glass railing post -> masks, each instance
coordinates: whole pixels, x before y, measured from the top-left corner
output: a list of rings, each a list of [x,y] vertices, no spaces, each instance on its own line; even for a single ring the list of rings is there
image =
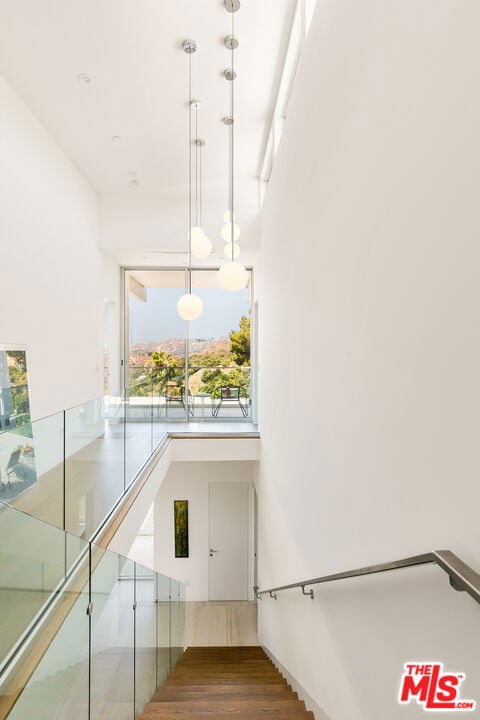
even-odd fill
[[[153,382],[153,379],[151,382],[150,401],[151,399],[150,414],[150,426],[151,448],[151,454],[154,450],[154,434],[153,430],[154,426],[154,412],[153,414],[154,405]]]
[[[155,573],[155,684],[158,689],[159,686],[159,620],[159,578],[158,573]]]
[[[87,609],[88,621],[88,720],[91,720],[92,714],[92,700],[91,696],[92,680],[92,614],[93,610],[92,599],[92,544],[90,541],[88,550],[89,554],[88,569],[88,605]]]
[[[123,476],[124,492],[126,491],[127,483],[127,407],[128,389],[124,387],[123,394],[123,458]]]
[[[172,614],[173,616],[172,609],[172,583],[173,583],[172,579],[169,579],[169,592],[168,596],[169,600],[169,672],[172,668]]]
[[[135,561],[133,564],[133,720],[135,720],[137,704],[137,697],[136,699],[137,691],[137,615],[136,611],[137,607],[137,564]]]
[[[64,409],[63,414],[63,450],[62,467],[63,489],[63,501],[62,505],[63,515],[63,530],[66,531],[66,412]]]

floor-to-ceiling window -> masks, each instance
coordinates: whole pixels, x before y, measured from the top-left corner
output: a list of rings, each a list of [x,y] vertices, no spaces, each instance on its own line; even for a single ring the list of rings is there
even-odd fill
[[[201,318],[186,324],[177,313],[176,303],[185,290],[185,271],[176,269],[127,269],[125,273],[125,384],[132,388],[136,396],[153,396],[157,414],[170,420],[211,420],[252,419],[252,382],[250,342],[251,334],[251,277],[246,289],[235,293],[224,291],[218,287],[215,270],[193,270],[192,275],[192,292],[202,297],[204,309]]]

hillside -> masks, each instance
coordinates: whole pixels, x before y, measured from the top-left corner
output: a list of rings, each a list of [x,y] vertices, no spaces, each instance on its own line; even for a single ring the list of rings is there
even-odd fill
[[[149,356],[154,352],[164,352],[169,354],[176,358],[184,357],[185,351],[185,342],[183,338],[171,338],[159,343],[138,343],[130,346],[130,365],[143,365]],[[229,352],[230,342],[228,338],[192,338],[189,343],[189,350],[190,354],[196,354]]]

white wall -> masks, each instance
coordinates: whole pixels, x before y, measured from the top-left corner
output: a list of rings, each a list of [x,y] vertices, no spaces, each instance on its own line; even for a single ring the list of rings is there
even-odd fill
[[[118,529],[109,545],[109,549],[142,563],[148,564],[144,558],[143,553],[139,555],[136,541],[139,533],[161,486],[165,479],[172,464],[185,463],[195,471],[204,463],[210,464],[221,461],[223,468],[242,466],[246,468],[259,459],[260,443],[259,438],[191,438],[169,439],[165,445],[154,468]],[[167,574],[163,565],[154,569]],[[170,535],[167,542],[170,543]]]
[[[402,0],[319,0],[290,104],[288,118],[264,206],[259,302],[260,420],[262,455],[257,485],[259,500],[259,581],[263,588],[434,549],[449,548],[480,570],[479,475],[480,340],[479,327],[480,214],[478,210],[480,101],[478,28],[480,7],[476,0]],[[417,706],[398,707],[396,697],[403,663],[412,658],[442,660],[450,669],[468,672],[463,695],[479,697],[480,660],[471,640],[480,630],[480,609],[470,599],[453,592],[439,569],[417,571],[418,584],[406,573],[320,588],[313,603],[296,593],[260,603],[260,639],[334,720],[377,718],[419,718]]]
[[[246,482],[250,484],[249,505],[249,547],[248,551],[249,599],[253,599],[253,566],[254,562],[253,525],[253,500],[254,496],[253,483],[254,463],[249,461],[227,462],[206,462],[173,462],[160,488],[155,500],[154,509],[154,566],[157,571],[186,583],[186,600],[191,601],[205,601],[209,599],[209,484],[216,482]],[[189,500],[189,558],[175,559],[174,541],[173,500]]]
[[[0,76],[0,252],[0,286],[1,290],[0,343],[26,346],[33,418],[38,418],[103,394],[103,298],[119,303],[119,270],[115,263],[97,249],[97,195],[8,84]]]

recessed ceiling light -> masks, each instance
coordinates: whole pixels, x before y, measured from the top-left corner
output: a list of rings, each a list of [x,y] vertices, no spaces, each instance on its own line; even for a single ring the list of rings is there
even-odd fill
[[[77,80],[81,83],[83,84],[87,84],[91,83],[91,78],[88,74],[84,73],[82,73],[77,76]]]
[[[113,135],[115,136],[112,136],[112,141],[116,143],[120,142],[123,139],[119,136],[117,135]]]

